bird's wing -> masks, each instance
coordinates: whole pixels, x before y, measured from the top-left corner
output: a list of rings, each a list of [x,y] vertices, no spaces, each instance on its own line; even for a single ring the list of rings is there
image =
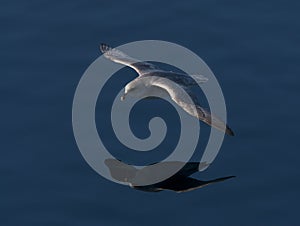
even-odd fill
[[[208,80],[209,79],[204,76],[200,75],[190,75],[182,73],[173,72],[171,71],[166,71],[159,70],[155,71],[152,71],[142,75],[144,76],[142,77],[148,77],[155,76],[165,78],[170,80],[178,84],[186,87],[190,87],[197,86],[200,84],[207,82]]]
[[[159,70],[159,68],[152,64],[147,62],[143,62],[137,59],[131,57],[121,51],[111,47],[105,44],[101,44],[100,47],[101,52],[103,53],[106,58],[114,62],[122,64],[128,66],[132,68],[141,76],[143,74],[151,72],[149,71]]]
[[[197,100],[190,91],[187,87],[181,86],[176,83],[169,80],[170,79],[163,78],[159,78],[159,77],[156,79],[152,79],[152,85],[164,89],[170,96],[172,100],[176,103],[184,110],[191,115],[195,117],[209,125],[224,132],[229,135],[234,135],[232,130],[221,120],[214,116],[208,111],[198,105],[198,101]],[[191,98],[190,100],[187,96],[187,94],[189,94]]]
[[[163,190],[171,190],[177,192],[184,192],[191,191],[196,189],[201,188],[210,184],[220,182],[234,177],[235,176],[230,176],[207,181],[202,181],[194,178],[186,177],[182,177],[175,178],[171,180],[168,180],[160,184],[159,185],[158,187]]]

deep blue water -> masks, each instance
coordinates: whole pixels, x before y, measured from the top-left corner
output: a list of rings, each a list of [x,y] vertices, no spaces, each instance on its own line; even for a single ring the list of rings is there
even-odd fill
[[[0,226],[35,225],[185,225],[299,225],[299,162],[300,156],[299,147],[300,41],[300,2],[295,0],[287,1],[274,0],[236,1],[176,1],[171,2],[154,0],[138,1],[85,1],[81,0],[67,1],[12,1],[0,2],[1,31],[0,42],[1,77],[0,90],[1,107],[0,202]],[[236,133],[235,137],[226,137],[221,151],[214,163],[204,174],[206,178],[234,175],[238,178],[188,193],[178,194],[170,192],[144,193],[111,182],[101,177],[89,167],[80,154],[73,135],[71,114],[73,97],[77,85],[85,69],[100,55],[98,46],[101,41],[116,46],[129,42],[145,39],[154,39],[175,42],[192,50],[205,60],[217,77],[221,85],[226,99],[229,123]],[[128,74],[127,81],[135,77],[134,71],[123,69]],[[116,142],[114,149],[119,151],[120,145]],[[114,146],[107,135],[109,145]],[[170,112],[171,117],[178,117]],[[134,129],[142,130],[144,126]]]

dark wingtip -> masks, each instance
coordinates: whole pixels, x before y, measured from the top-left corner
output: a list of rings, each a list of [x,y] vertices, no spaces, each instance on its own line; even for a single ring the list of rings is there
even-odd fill
[[[227,126],[226,129],[226,134],[227,134],[231,136],[235,136],[235,135],[232,129]]]
[[[100,49],[102,53],[106,53],[107,51],[111,50],[111,47],[108,45],[104,43],[101,43],[100,45]]]

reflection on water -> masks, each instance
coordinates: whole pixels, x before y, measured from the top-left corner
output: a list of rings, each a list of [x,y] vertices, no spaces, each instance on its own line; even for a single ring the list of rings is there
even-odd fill
[[[126,164],[118,160],[114,159],[106,159],[105,163],[109,169],[112,177],[118,181],[124,182],[134,189],[150,192],[157,192],[165,190],[171,190],[177,192],[185,192],[194,190],[205,186],[214,183],[222,181],[233,177],[235,176],[230,176],[211,180],[207,181],[203,181],[190,177],[193,174],[199,171],[199,168],[204,168],[208,166],[204,163],[202,167],[200,162],[190,162],[186,163],[180,162],[162,162],[155,164],[143,167],[142,169],[137,169],[131,165]],[[160,179],[160,177],[165,178],[157,183],[146,185],[141,185],[146,183],[149,181]],[[170,177],[164,176],[170,174],[175,174]],[[178,171],[176,170],[181,169]]]

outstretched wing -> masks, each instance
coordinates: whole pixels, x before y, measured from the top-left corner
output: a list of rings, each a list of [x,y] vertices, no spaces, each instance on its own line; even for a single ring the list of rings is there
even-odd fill
[[[200,84],[207,82],[208,80],[209,79],[204,76],[200,75],[190,75],[182,73],[173,72],[171,71],[166,71],[159,70],[155,71],[151,71],[148,73],[143,74],[143,77],[148,77],[155,76],[165,78],[170,80],[180,85],[187,87],[197,86]]]
[[[167,78],[179,83],[180,82],[187,86],[192,86],[207,82],[208,80],[209,79],[202,75],[191,75],[169,71],[165,71],[154,65],[150,63],[141,61],[137,59],[131,57],[126,54],[120,50],[111,48],[109,45],[105,44],[101,44],[100,47],[101,52],[105,54],[103,55],[108,59],[114,62],[122,64],[128,66],[132,68],[141,76],[142,75],[149,76],[153,76],[155,75]]]
[[[178,84],[171,81],[165,78],[159,78],[157,79],[153,79],[152,81],[152,85],[163,89],[169,94],[172,100],[176,103],[184,110],[191,115],[195,117],[209,125],[224,132],[229,135],[233,136],[234,134],[232,130],[221,120],[211,114],[211,113],[200,106],[199,105],[197,99],[191,95],[191,94],[187,88],[183,86],[179,86]],[[188,98],[187,94],[189,94],[191,98]]]
[[[143,62],[134,58],[131,57],[119,50],[111,48],[111,47],[105,44],[101,44],[100,47],[101,52],[105,54],[103,55],[108,59],[114,62],[122,64],[130,67],[134,69],[140,76],[143,74],[148,73],[155,70],[159,70],[159,68],[152,64],[147,62]]]

